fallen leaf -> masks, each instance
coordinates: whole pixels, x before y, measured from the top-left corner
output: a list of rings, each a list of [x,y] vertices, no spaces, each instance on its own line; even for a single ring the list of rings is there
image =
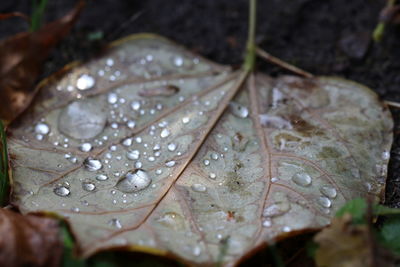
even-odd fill
[[[317,266],[323,267],[361,267],[372,266],[372,256],[368,242],[369,242],[368,229],[367,225],[353,225],[351,215],[347,213],[345,216],[333,219],[332,224],[327,228],[323,230],[315,236],[314,240],[319,246],[315,253],[315,259]]]
[[[171,254],[188,263],[233,265],[265,244],[308,230],[326,226],[339,208],[348,200],[361,196],[381,197],[383,191],[392,137],[393,123],[389,111],[372,91],[362,85],[338,78],[318,77],[305,79],[286,75],[275,79],[259,73],[231,72],[229,68],[212,63],[160,37],[149,35],[137,35],[116,43],[105,56],[73,69],[62,78],[45,83],[27,112],[10,126],[8,141],[13,173],[13,201],[24,213],[39,211],[57,213],[70,223],[81,256],[87,257],[99,251],[117,247],[160,255]],[[159,90],[164,87],[180,90]]]
[[[30,215],[24,216],[6,209],[0,209],[0,266],[5,266],[9,267],[16,266],[59,266],[62,255],[63,247],[59,239],[59,229],[57,220]]]
[[[28,106],[36,92],[33,85],[41,71],[43,63],[52,49],[62,38],[66,36],[74,23],[83,7],[83,1],[80,1],[75,8],[62,18],[46,25],[36,32],[23,32],[10,37],[0,42],[0,99],[2,99],[2,105],[0,105],[0,119],[7,121],[11,121],[15,118]]]

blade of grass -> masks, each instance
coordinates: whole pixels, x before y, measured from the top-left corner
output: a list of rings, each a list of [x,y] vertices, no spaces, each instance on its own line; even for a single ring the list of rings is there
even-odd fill
[[[49,0],[34,0],[32,1],[33,5],[33,10],[32,14],[31,19],[30,31],[32,32],[36,31],[41,27],[43,19],[44,12],[46,8],[48,1]],[[41,1],[38,3],[36,2]]]

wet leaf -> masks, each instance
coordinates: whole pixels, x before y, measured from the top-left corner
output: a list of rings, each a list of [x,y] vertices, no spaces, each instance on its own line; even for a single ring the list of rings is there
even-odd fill
[[[62,244],[59,239],[59,229],[57,220],[30,215],[23,216],[20,214],[4,209],[0,209],[0,266],[58,266],[62,255]]]
[[[289,76],[274,79],[259,73],[234,72],[201,58],[162,38],[150,35],[138,35],[119,42],[104,56],[70,71],[62,78],[47,83],[25,114],[9,128],[9,149],[12,156],[14,202],[25,213],[39,210],[56,213],[66,218],[76,238],[80,255],[87,257],[99,251],[117,247],[161,255],[171,254],[193,264],[234,264],[251,252],[267,243],[307,230],[326,226],[337,211],[348,200],[363,196],[379,197],[383,191],[392,136],[392,120],[390,114],[373,92],[359,84],[337,78],[324,77],[305,79]]]
[[[61,39],[67,35],[83,7],[82,0],[75,8],[62,18],[46,25],[36,32],[23,32],[10,37],[0,42],[0,99],[2,99],[2,104],[0,107],[0,119],[7,121],[11,121],[16,117],[28,106],[36,92],[32,86],[41,72],[42,65],[45,60],[52,49]]]

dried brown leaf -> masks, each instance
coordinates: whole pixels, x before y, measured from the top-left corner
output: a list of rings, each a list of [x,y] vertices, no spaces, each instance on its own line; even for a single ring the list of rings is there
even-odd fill
[[[43,63],[52,49],[61,39],[67,35],[74,23],[83,7],[83,1],[80,1],[75,8],[59,20],[49,23],[36,32],[23,32],[10,37],[0,42],[0,98],[3,102],[0,106],[0,119],[7,121],[11,121],[16,117],[28,106],[36,92],[33,87],[34,83],[41,72]]]
[[[59,238],[59,230],[58,221],[53,219],[40,217],[33,215],[22,215],[6,209],[0,209],[0,266],[5,266],[9,267],[16,266],[59,266],[63,250],[63,246]]]

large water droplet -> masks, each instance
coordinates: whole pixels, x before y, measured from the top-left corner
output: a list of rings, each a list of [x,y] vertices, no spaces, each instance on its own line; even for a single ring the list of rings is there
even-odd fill
[[[336,189],[331,186],[327,185],[325,185],[320,188],[320,192],[327,197],[332,199],[336,198],[337,194],[337,193]]]
[[[249,115],[249,111],[248,108],[237,103],[233,102],[232,102],[229,104],[231,112],[236,116],[240,118],[245,118]]]
[[[172,167],[175,166],[176,162],[174,161],[169,161],[164,164],[168,167]]]
[[[92,138],[96,136],[102,132],[105,126],[106,122],[106,116],[99,105],[92,102],[84,101],[76,101],[67,106],[60,114],[58,123],[60,132],[68,136],[78,139],[88,139]]]
[[[77,79],[76,83],[76,87],[80,90],[87,90],[93,87],[95,83],[95,79],[91,76],[87,74],[83,74]]]
[[[64,186],[58,186],[54,189],[54,193],[59,196],[64,197],[68,196],[70,193],[70,192],[69,188],[68,188]]]
[[[91,151],[92,147],[93,146],[89,143],[84,143],[80,145],[79,148],[82,152],[87,152]]]
[[[44,123],[40,123],[36,124],[35,128],[35,132],[38,134],[45,135],[49,133],[50,129],[48,125]]]
[[[310,185],[312,181],[312,179],[310,175],[306,173],[302,172],[298,172],[300,173],[295,173],[292,177],[293,182],[300,186],[301,186],[305,187]]]
[[[284,214],[290,210],[291,206],[289,202],[277,202],[265,208],[263,212],[263,216],[266,217],[271,217],[280,216]]]
[[[203,162],[205,166],[209,166],[210,165],[210,161],[207,159],[206,158]]]
[[[85,182],[83,183],[82,184],[82,188],[86,191],[93,191],[97,188],[96,187],[93,183],[89,182]]]
[[[217,153],[213,152],[212,154],[211,152],[211,158],[214,160],[218,160],[219,157]]]
[[[193,191],[198,192],[205,192],[207,190],[206,186],[205,186],[202,184],[193,184],[191,187]]]
[[[319,205],[320,205],[325,208],[327,208],[331,207],[332,203],[330,199],[326,197],[319,197],[317,201]]]
[[[132,150],[128,151],[126,155],[128,159],[132,160],[136,160],[139,159],[140,155],[140,151],[136,150]]]
[[[86,159],[85,158],[84,165],[86,169],[86,170],[91,171],[91,172],[100,170],[102,168],[102,164],[100,160],[91,158],[90,157]]]
[[[108,179],[108,176],[104,174],[100,174],[96,176],[96,180],[100,181],[104,181]]]
[[[119,180],[116,186],[120,191],[127,193],[137,192],[146,188],[149,186],[152,180],[149,176],[144,170],[140,169],[136,169],[136,170],[132,172],[128,172],[120,181]]]
[[[170,131],[166,128],[164,128],[161,132],[160,134],[161,138],[165,138],[169,136],[170,135]]]

